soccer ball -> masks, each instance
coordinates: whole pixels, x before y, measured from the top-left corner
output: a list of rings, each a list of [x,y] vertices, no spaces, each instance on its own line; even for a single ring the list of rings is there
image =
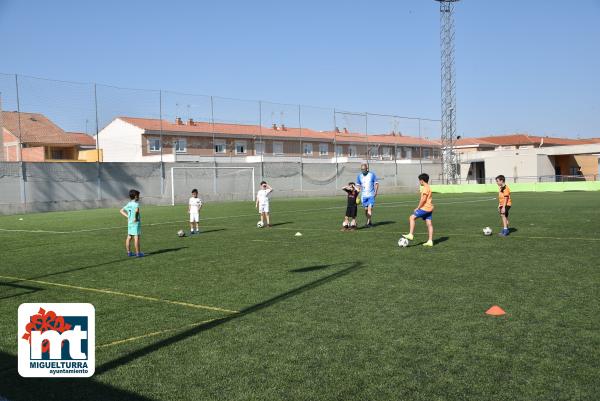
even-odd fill
[[[401,237],[398,241],[398,246],[401,247],[407,247],[409,244],[409,240],[403,237]]]
[[[264,227],[264,223],[262,221],[258,221],[256,225],[258,229],[259,228],[263,228]]]
[[[486,236],[490,236],[492,233],[492,229],[490,227],[487,227],[483,228],[483,234]]]
[[[185,232],[183,230],[179,230],[177,233],[178,237],[185,237]]]

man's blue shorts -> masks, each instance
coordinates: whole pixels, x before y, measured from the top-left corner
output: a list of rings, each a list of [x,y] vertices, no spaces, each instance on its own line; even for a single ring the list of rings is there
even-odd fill
[[[372,196],[361,197],[361,202],[364,208],[371,206],[371,207],[375,205],[375,198],[376,197]]]
[[[422,218],[424,220],[432,220],[432,215],[433,211],[426,211],[421,209],[417,209],[413,214],[414,216],[418,218]]]

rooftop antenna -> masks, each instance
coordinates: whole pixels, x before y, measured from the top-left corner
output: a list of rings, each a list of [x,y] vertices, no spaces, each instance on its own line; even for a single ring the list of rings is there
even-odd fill
[[[457,159],[454,147],[456,132],[456,105],[455,82],[454,49],[455,50],[454,40],[455,36],[454,25],[454,4],[460,0],[434,0],[440,3],[440,36],[441,58],[441,114],[442,124],[441,131],[442,167],[443,181],[447,184],[453,184],[457,183]]]

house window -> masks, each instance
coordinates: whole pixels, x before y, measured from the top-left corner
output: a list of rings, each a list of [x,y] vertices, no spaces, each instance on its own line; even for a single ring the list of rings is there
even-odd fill
[[[403,150],[404,158],[409,159],[413,158],[412,157],[412,148],[408,147],[404,147]]]
[[[67,159],[66,154],[66,150],[61,148],[51,148],[51,159],[58,160]]]
[[[273,154],[276,155],[282,155],[284,154],[283,149],[283,142],[273,142]]]
[[[264,143],[262,142],[255,142],[255,155],[263,155],[264,153]]]
[[[336,156],[339,157],[343,156],[343,146],[341,145],[336,145]]]
[[[186,153],[187,151],[187,143],[186,139],[177,139],[175,142],[175,149],[176,153]]]
[[[382,150],[382,157],[386,159],[390,159],[391,157],[390,148],[388,147],[383,147]]]
[[[430,159],[431,157],[431,153],[430,149],[423,149],[423,158],[426,159]]]
[[[353,145],[349,146],[348,147],[348,156],[351,157],[355,158],[358,157],[357,147]]]
[[[319,154],[320,156],[324,156],[328,155],[328,144],[322,144],[324,143],[320,144],[319,145]]]
[[[160,139],[152,138],[151,137],[148,141],[149,151],[154,152],[160,151],[161,150],[161,146]]]
[[[246,142],[244,141],[237,141],[235,146],[235,150],[236,154],[246,154],[247,152]]]
[[[304,143],[303,146],[303,154],[306,156],[311,156],[313,153],[313,147],[312,143]]]
[[[214,152],[217,154],[225,154],[226,152],[226,145],[225,141],[215,141],[214,146]]]
[[[369,156],[372,158],[378,158],[379,155],[379,151],[378,146],[371,146],[369,150]]]

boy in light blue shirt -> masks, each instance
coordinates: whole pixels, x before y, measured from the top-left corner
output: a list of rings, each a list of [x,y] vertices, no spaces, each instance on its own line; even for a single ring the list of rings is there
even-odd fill
[[[140,192],[134,189],[129,191],[130,202],[120,210],[120,214],[128,219],[128,234],[125,243],[126,249],[128,256],[144,257],[144,255],[140,250],[141,222],[140,208],[139,205]],[[130,247],[130,241],[132,237],[134,241],[135,252],[131,252]]]

